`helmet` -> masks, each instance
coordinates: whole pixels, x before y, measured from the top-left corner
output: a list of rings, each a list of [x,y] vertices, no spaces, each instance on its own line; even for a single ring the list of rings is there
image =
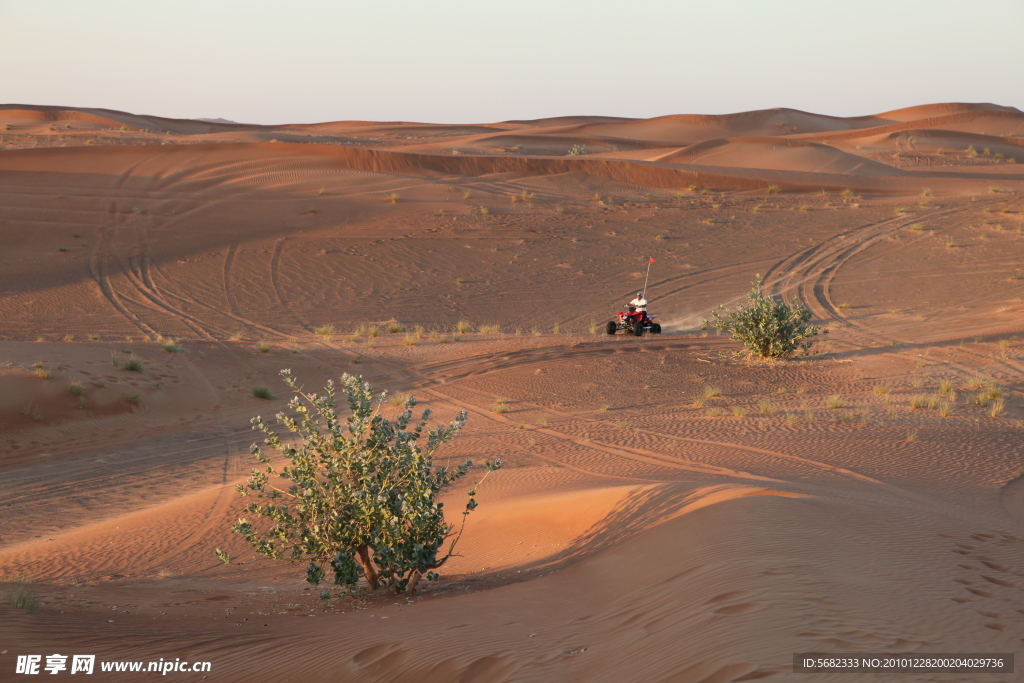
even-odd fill
[[[643,296],[643,292],[637,292],[637,297],[641,297]]]

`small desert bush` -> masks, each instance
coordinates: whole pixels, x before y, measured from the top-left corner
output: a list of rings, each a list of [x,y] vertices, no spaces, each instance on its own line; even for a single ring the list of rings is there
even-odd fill
[[[132,392],[125,395],[125,399],[130,403],[134,405],[141,405],[142,402],[140,394],[137,392]]]
[[[758,408],[760,413],[767,414],[774,414],[775,409],[771,402],[766,400],[760,400],[758,403]]]
[[[333,336],[335,332],[335,327],[332,325],[325,325],[314,328],[314,334],[324,339],[324,341],[330,341]]]
[[[170,339],[166,339],[160,344],[163,350],[168,353],[178,353],[184,350],[175,340]]]
[[[268,353],[272,349],[272,345],[268,342],[262,341],[257,344],[256,348],[259,353]]]
[[[739,406],[733,406],[733,415],[738,418],[742,418],[746,416],[747,412],[746,408]]]
[[[37,366],[34,371],[35,376],[41,379],[51,379],[51,371],[47,368]]]
[[[938,413],[942,418],[948,417],[951,412],[952,406],[951,402],[947,401],[941,401],[938,405]]]
[[[767,194],[775,194],[779,192],[779,190],[778,186],[774,185],[769,185],[766,190]]]
[[[833,410],[841,408],[845,404],[841,396],[837,394],[833,394],[826,398],[826,408]]]
[[[729,333],[731,338],[742,342],[749,354],[764,358],[787,358],[800,349],[809,354],[813,342],[809,338],[821,333],[828,333],[819,327],[807,324],[812,315],[811,311],[795,298],[788,303],[765,296],[761,291],[763,282],[759,274],[747,295],[746,304],[739,304],[734,312],[722,306],[712,312],[713,322],[705,319],[704,328],[711,326]]]
[[[391,193],[387,196],[387,200],[391,203],[396,203],[399,201],[400,197],[398,193]]]
[[[948,395],[954,391],[954,383],[948,380],[943,380],[939,385],[939,391],[941,394]]]
[[[714,418],[721,417],[724,413],[723,409],[716,407],[712,407],[707,412],[707,416],[710,418]]]
[[[907,442],[918,442],[918,435],[916,430],[912,430],[908,432],[906,439]]]
[[[231,340],[236,341],[240,341],[244,340],[244,333],[241,331],[235,331],[231,336]]]
[[[500,333],[500,325],[494,324],[490,325],[480,325],[478,328],[479,332],[483,334],[496,334]]]
[[[274,398],[269,387],[264,385],[260,385],[252,388],[251,392],[253,397],[266,400],[270,400]]]
[[[81,397],[84,392],[84,387],[81,381],[77,380],[73,380],[68,384],[67,389],[71,394],[77,397]]]
[[[471,326],[469,322],[464,320],[456,322],[455,329],[459,334],[466,334],[471,330]]]
[[[998,399],[993,401],[990,408],[990,415],[993,419],[997,417],[1005,410],[1005,403],[1003,399]]]
[[[125,361],[124,368],[125,370],[133,372],[143,372],[143,366],[140,360],[134,357],[130,357]]]
[[[722,396],[722,392],[720,388],[708,385],[703,388],[704,397],[708,399],[713,398],[718,398]]]
[[[574,156],[585,155],[587,154],[585,145],[580,144],[576,144],[568,150],[566,156]]]
[[[259,499],[245,507],[246,516],[230,527],[264,556],[304,565],[305,580],[313,586],[326,582],[348,590],[364,579],[372,590],[382,585],[396,592],[414,591],[421,578],[436,579],[438,570],[453,555],[462,531],[444,517],[446,509],[437,500],[442,491],[471,471],[472,463],[434,468],[433,457],[438,448],[456,437],[469,417],[463,410],[451,424],[428,430],[429,410],[412,426],[415,401],[411,396],[394,422],[381,415],[382,396],[374,396],[371,386],[359,377],[342,375],[343,405],[353,413],[347,419],[339,415],[334,382],[330,382],[322,394],[306,394],[289,371],[281,374],[296,396],[288,403],[293,415],[282,413],[277,419],[300,438],[298,444],[287,443],[257,416],[252,424],[266,435],[265,443],[289,460],[287,469],[279,473],[258,445],[251,450],[260,463],[245,484],[237,487],[240,494]],[[479,482],[469,488],[462,521],[478,506],[475,497]],[[218,549],[214,552],[222,562],[230,563],[230,555]],[[501,460],[486,463],[488,472],[501,467]],[[248,516],[265,519],[263,525],[249,521]],[[418,442],[426,436],[426,449]]]
[[[873,387],[873,393],[876,395],[883,396],[889,394],[891,390],[891,386],[884,384],[880,384]]]
[[[372,325],[367,327],[365,334],[371,338],[377,338],[380,333],[379,327],[375,325]]]
[[[795,425],[798,421],[798,417],[795,413],[787,412],[785,415],[785,423],[790,426]]]
[[[29,583],[28,579],[24,577],[15,578],[19,585],[13,590],[7,593],[7,601],[9,605],[17,609],[23,609],[30,613],[34,613],[38,612],[41,605],[38,593]]]
[[[969,379],[965,385],[965,388],[969,390],[975,390],[985,388],[991,388],[992,384],[991,381],[981,377],[975,376]],[[977,340],[981,338],[976,338],[976,343],[981,343]]]
[[[415,335],[410,334],[406,334],[403,339],[403,345],[410,347],[414,345],[416,340]]]
[[[389,334],[405,333],[406,327],[397,321],[393,321],[388,323],[386,328]]]
[[[910,407],[915,410],[923,409],[929,407],[929,396],[922,394],[918,394],[910,397],[909,402]]]

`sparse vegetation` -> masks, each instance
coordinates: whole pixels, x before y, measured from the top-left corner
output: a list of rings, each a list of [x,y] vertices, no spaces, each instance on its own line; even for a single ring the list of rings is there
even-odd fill
[[[722,392],[720,388],[708,385],[704,387],[703,392],[705,398],[709,399],[714,398],[718,398],[722,396]]]
[[[873,394],[883,396],[889,394],[891,390],[890,386],[886,384],[873,385]]]
[[[265,385],[260,385],[252,388],[251,393],[253,397],[266,400],[270,400],[274,398],[269,387]]]
[[[439,447],[455,438],[468,420],[464,411],[449,425],[426,431],[430,412],[426,410],[413,429],[409,429],[416,401],[411,396],[395,422],[381,415],[378,406],[382,400],[363,379],[344,374],[340,386],[353,413],[347,420],[338,415],[334,384],[329,382],[323,395],[306,394],[287,370],[281,374],[296,395],[288,404],[295,416],[280,415],[281,422],[301,439],[296,448],[287,444],[257,416],[252,423],[266,435],[265,443],[290,461],[287,469],[279,474],[259,446],[252,449],[261,465],[238,490],[244,496],[257,496],[267,503],[252,502],[245,509],[247,514],[265,518],[271,525],[262,531],[245,517],[232,526],[260,555],[305,564],[305,581],[315,586],[326,581],[348,590],[364,579],[372,590],[382,585],[396,592],[414,591],[421,578],[436,579],[438,570],[454,553],[462,531],[447,521],[436,496],[471,470],[471,461],[452,468],[433,466],[433,455]],[[469,489],[462,522],[478,506],[475,497],[479,482]],[[276,485],[277,478],[286,473],[289,485],[281,489]],[[230,562],[230,555],[218,549],[215,554],[224,562]],[[500,461],[485,463],[489,472],[502,466]],[[426,435],[426,448],[422,450],[417,441]]]
[[[131,372],[143,372],[144,369],[141,361],[134,357],[129,357],[124,364],[124,369]]]
[[[168,353],[176,353],[183,352],[184,348],[180,346],[178,342],[172,339],[166,339],[161,342],[161,346],[164,351]]]
[[[314,328],[314,334],[322,338],[326,342],[330,342],[335,332],[335,328],[334,325],[325,325]]]
[[[576,144],[568,150],[566,156],[573,156],[586,155],[587,153],[585,145],[580,144]]]
[[[31,586],[28,577],[16,577],[15,580],[18,584],[15,589],[7,593],[7,601],[9,605],[17,609],[23,609],[30,613],[37,613],[41,605],[40,599],[37,591]]]
[[[464,334],[468,333],[471,329],[471,324],[467,321],[461,320],[456,323],[455,328],[456,332],[460,334]]]
[[[130,392],[125,395],[125,399],[130,403],[134,405],[142,405],[141,395],[137,392]]]
[[[810,310],[795,298],[789,302],[775,300],[761,293],[762,280],[758,274],[747,297],[747,303],[738,305],[735,311],[730,311],[721,306],[712,312],[713,322],[705,319],[704,328],[711,326],[729,333],[731,338],[742,342],[749,354],[763,358],[787,358],[799,350],[809,354],[812,343],[809,338],[821,333],[828,333],[819,327],[807,324],[812,315]]]
[[[81,381],[77,380],[72,380],[67,386],[68,392],[77,397],[81,397],[84,392],[84,387]]]
[[[272,349],[272,345],[266,341],[260,341],[256,347],[259,353],[268,353]]]
[[[826,407],[831,410],[839,409],[844,406],[844,402],[841,396],[837,394],[833,394],[826,398]]]

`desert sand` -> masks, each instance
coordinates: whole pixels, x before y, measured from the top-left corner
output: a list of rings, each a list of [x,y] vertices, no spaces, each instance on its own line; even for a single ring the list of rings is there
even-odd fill
[[[0,569],[6,591],[27,580],[44,604],[35,613],[0,604],[0,679],[12,681],[16,654],[96,654],[101,660],[209,660],[208,681],[646,681],[851,680],[850,675],[793,674],[794,652],[1015,652],[1024,633],[1024,112],[991,104],[936,104],[848,119],[780,109],[716,116],[675,115],[642,120],[585,116],[467,125],[343,121],[311,125],[264,126],[143,116],[116,111],[12,104],[0,106]],[[350,371],[393,394],[414,394],[443,421],[467,409],[467,430],[440,453],[442,461],[505,459],[481,489],[457,556],[413,597],[369,592],[323,604],[302,580],[303,567],[258,558],[229,528],[243,505],[234,488],[253,468],[251,417],[281,412],[289,395],[277,373],[287,367],[310,389]],[[737,358],[739,344],[700,327],[711,308],[741,300],[758,273],[769,293],[799,297],[829,331],[810,357],[768,364]],[[652,256],[648,298],[666,333],[639,338],[604,335],[602,325],[642,286]],[[1016,680],[1013,675],[920,674],[899,680]],[[213,554],[227,548],[243,564],[224,566]],[[447,494],[457,507],[469,480]],[[262,384],[275,398],[253,397]]]

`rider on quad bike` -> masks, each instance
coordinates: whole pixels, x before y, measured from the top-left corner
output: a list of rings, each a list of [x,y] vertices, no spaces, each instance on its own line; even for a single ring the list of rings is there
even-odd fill
[[[641,336],[646,331],[656,334],[661,333],[661,325],[652,321],[655,316],[647,316],[647,301],[644,297],[642,292],[638,292],[636,298],[629,302],[627,312],[618,312],[616,320],[609,321],[606,326],[606,333],[612,335],[621,329],[636,336]]]

